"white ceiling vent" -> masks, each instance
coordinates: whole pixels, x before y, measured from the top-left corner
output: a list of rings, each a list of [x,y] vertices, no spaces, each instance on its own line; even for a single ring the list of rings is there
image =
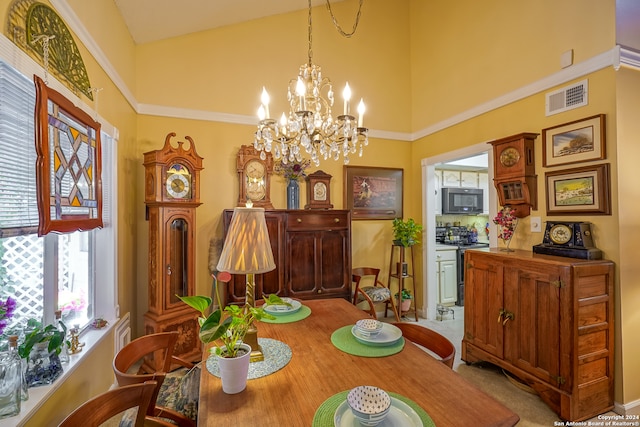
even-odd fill
[[[584,80],[580,82],[553,92],[551,92],[546,94],[546,114],[547,116],[559,113],[565,111],[584,106],[588,104],[588,80]]]

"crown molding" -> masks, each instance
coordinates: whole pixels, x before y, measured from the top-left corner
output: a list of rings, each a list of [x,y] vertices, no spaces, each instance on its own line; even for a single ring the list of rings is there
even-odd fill
[[[127,101],[136,112],[138,111],[137,104],[135,97],[108,58],[87,30],[85,26],[75,13],[66,0],[50,0],[50,2],[65,22],[73,31],[116,86],[120,91]]]
[[[558,72],[525,86],[521,87],[516,90],[484,103],[416,132],[412,134],[412,140],[414,141],[452,126],[475,117],[549,89],[562,84],[579,78],[609,66],[615,66],[617,59],[617,47],[616,47],[575,65],[566,68]]]

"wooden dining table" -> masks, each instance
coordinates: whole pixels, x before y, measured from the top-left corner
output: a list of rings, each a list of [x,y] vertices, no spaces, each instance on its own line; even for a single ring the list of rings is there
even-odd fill
[[[198,425],[298,427],[311,426],[316,410],[331,396],[361,385],[376,386],[410,399],[424,409],[438,427],[481,426],[514,426],[519,420],[518,415],[482,391],[419,347],[407,340],[399,353],[383,357],[363,357],[351,355],[336,348],[331,341],[332,332],[367,317],[366,313],[344,299],[303,300],[312,312],[307,318],[291,323],[258,323],[258,337],[271,338],[286,343],[291,349],[291,360],[281,369],[267,376],[249,380],[245,390],[237,394],[226,394],[222,391],[220,378],[211,374],[206,368],[202,369],[199,400]]]

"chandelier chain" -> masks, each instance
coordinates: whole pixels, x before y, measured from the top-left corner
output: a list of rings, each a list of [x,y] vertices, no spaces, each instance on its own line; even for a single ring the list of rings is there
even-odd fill
[[[365,0],[360,0],[358,10],[355,21],[353,25],[352,30],[350,33],[345,32],[340,25],[337,20],[331,8],[330,0],[326,0],[327,9],[329,10],[333,23],[336,28],[341,35],[347,38],[349,38],[354,35],[357,29],[359,22],[361,14],[362,6]]]
[[[310,67],[312,63],[312,58],[313,54],[312,49],[312,9],[311,0],[308,0],[308,6],[309,4],[308,13],[308,63]]]

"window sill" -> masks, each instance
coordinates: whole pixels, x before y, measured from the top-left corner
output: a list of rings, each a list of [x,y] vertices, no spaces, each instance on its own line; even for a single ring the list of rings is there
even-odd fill
[[[107,326],[101,329],[88,329],[82,333],[80,340],[86,344],[80,353],[70,355],[70,360],[68,364],[63,365],[63,372],[59,378],[51,385],[35,387],[29,388],[29,400],[21,402],[21,410],[18,415],[0,420],[0,427],[17,427],[21,426],[33,416],[47,399],[49,399],[56,391],[73,373],[78,365],[91,354],[97,343],[108,337],[111,330],[117,322],[117,319],[109,322]]]

